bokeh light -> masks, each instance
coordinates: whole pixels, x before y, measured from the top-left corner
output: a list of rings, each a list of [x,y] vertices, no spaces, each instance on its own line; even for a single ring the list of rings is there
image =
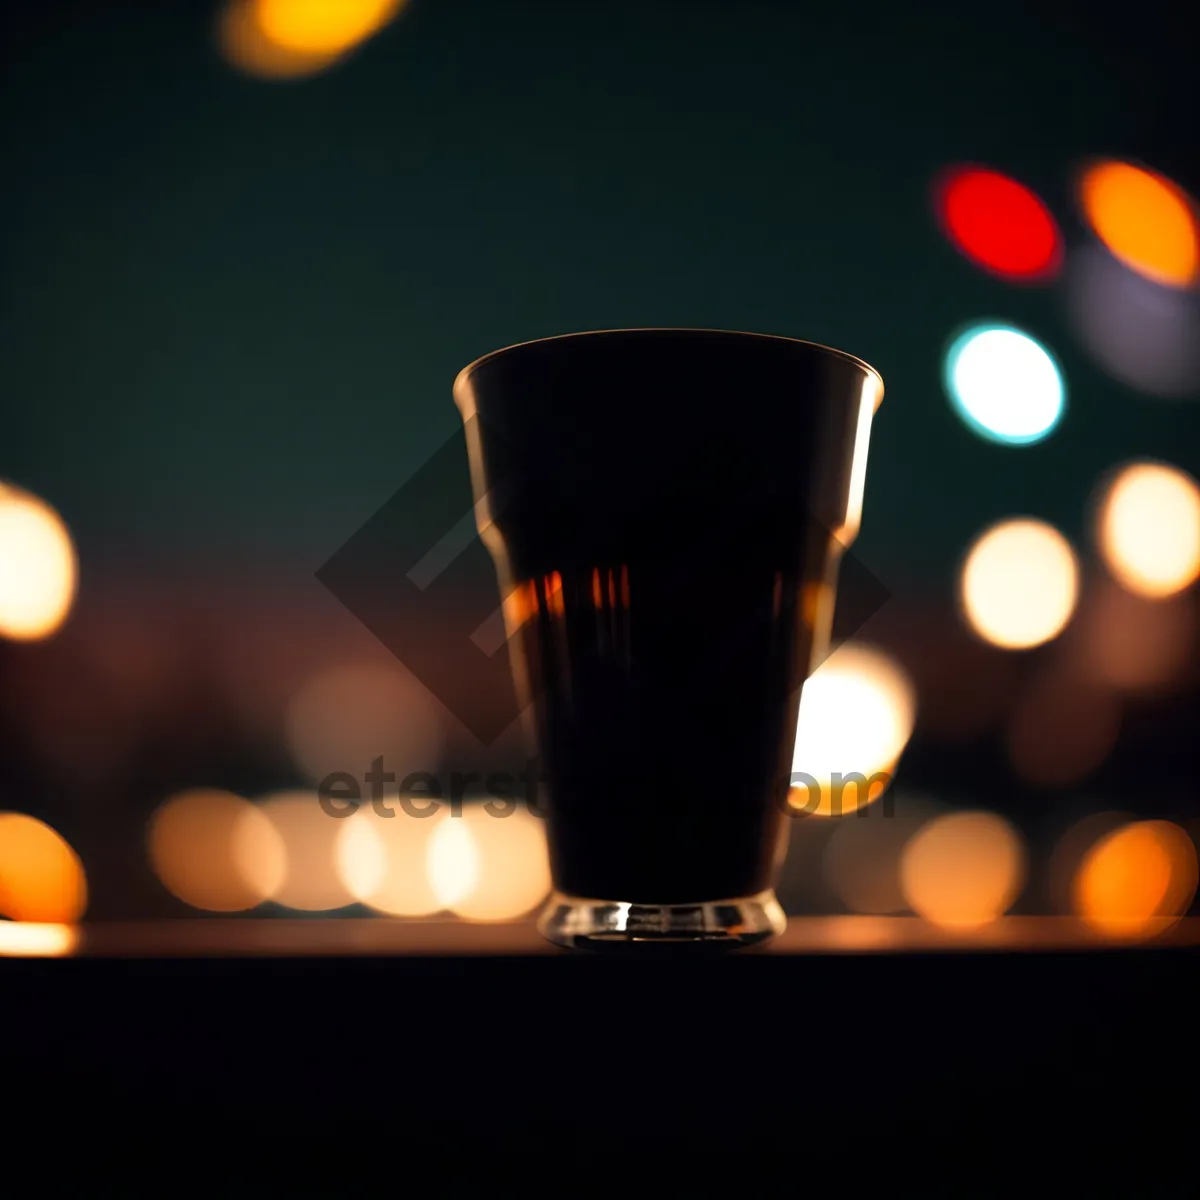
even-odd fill
[[[264,34],[274,44],[299,53],[341,54],[376,33],[396,15],[404,5],[404,0],[254,0],[255,16]]]
[[[528,914],[544,900],[552,887],[543,821],[524,808],[502,801],[497,809],[503,816],[491,814],[482,802],[463,806],[462,815],[445,821],[430,840],[429,877],[445,906],[461,918],[479,922],[512,920]]]
[[[984,640],[1005,649],[1027,649],[1051,641],[1067,626],[1079,597],[1079,565],[1072,547],[1058,531],[1044,522],[1023,517],[1000,522],[984,532],[969,548],[961,572],[959,594],[962,613],[969,627]]]
[[[1015,774],[1028,783],[1044,787],[1062,787],[1079,782],[1099,767],[1116,746],[1123,709],[1118,695],[1073,671],[1056,665],[1033,677],[1012,710],[1006,734],[1006,751]]]
[[[1030,335],[1009,326],[983,323],[963,331],[951,343],[945,356],[944,385],[957,412],[971,430],[988,441],[1011,445],[1028,445],[1045,439],[1059,423],[1065,407],[1065,387],[1059,366],[1048,350]]]
[[[1016,282],[1039,282],[1051,279],[1062,263],[1062,236],[1046,204],[1029,188],[997,171],[965,165],[944,173],[937,182],[935,200],[939,219],[947,239],[970,261],[1000,278]]]
[[[1190,592],[1153,600],[1127,591],[1106,578],[1092,588],[1077,617],[1078,635],[1073,644],[1076,672],[1100,684],[1133,693],[1166,692],[1185,682],[1194,664],[1197,639],[1197,610]]]
[[[1085,855],[1075,880],[1074,903],[1076,913],[1097,931],[1114,938],[1137,938],[1161,932],[1189,908],[1197,887],[1197,858],[1195,846],[1186,831],[1167,821],[1143,821],[1125,825],[1100,838]]]
[[[478,842],[459,816],[450,820],[431,837],[427,859],[427,868],[429,881],[442,906],[449,908],[475,891],[481,878],[482,866]]]
[[[1022,891],[1026,876],[1026,854],[1021,837],[1010,824],[997,815],[984,812],[960,812],[936,818],[917,833],[904,847],[901,863],[901,887],[907,903],[918,915],[943,929],[966,930],[980,929],[1005,914]]]
[[[881,805],[873,805],[857,814],[854,819],[837,823],[824,849],[821,866],[830,891],[849,909],[859,914],[883,916],[904,912],[908,907],[900,881],[900,864],[904,845],[930,820],[937,815],[939,807],[925,800],[906,795],[895,798],[894,812]]]
[[[354,898],[377,911],[390,916],[418,917],[431,915],[445,907],[442,897],[434,888],[430,878],[429,857],[431,840],[435,830],[450,817],[444,807],[430,812],[429,816],[415,816],[429,802],[423,799],[416,802],[411,813],[401,807],[398,798],[385,796],[383,806],[394,814],[389,817],[378,814],[369,803],[341,822],[336,852],[339,873],[347,889]]]
[[[1066,309],[1080,343],[1097,365],[1116,380],[1148,396],[1169,400],[1180,400],[1200,392],[1200,292],[1168,288],[1146,280],[1097,247],[1085,246],[1073,252],[1067,266]]]
[[[1200,575],[1200,487],[1192,477],[1176,467],[1156,462],[1139,462],[1124,467],[1110,483],[1098,509],[1097,538],[1104,561],[1116,580],[1131,591],[1152,598],[1168,596],[1192,584]]]
[[[228,0],[219,18],[217,33],[220,49],[226,61],[246,73],[265,79],[281,80],[306,78],[328,69],[385,26],[405,7],[407,0]]]
[[[288,705],[286,738],[293,758],[314,784],[334,773],[348,773],[361,783],[375,760],[382,757],[384,771],[396,773],[398,785],[409,774],[435,770],[444,740],[440,718],[429,693],[420,682],[397,666],[353,665],[321,672],[302,688]]]
[[[869,782],[874,775],[891,774],[912,733],[916,712],[916,694],[908,674],[888,653],[868,645],[851,642],[841,646],[807,679],[802,692],[793,757],[794,786],[789,798],[792,805],[808,815],[843,815],[879,798],[890,779],[882,779],[863,791],[851,781],[835,789],[834,775],[845,779],[856,772]],[[797,781],[794,775],[806,775],[820,786],[819,804],[808,781]]]
[[[1096,807],[1096,800],[1084,800],[1080,810],[1087,814],[1071,822],[1054,844],[1046,869],[1048,898],[1054,913],[1077,915],[1075,897],[1080,868],[1094,846],[1111,833],[1133,822],[1134,818],[1129,813]]]
[[[42,500],[20,489],[0,483],[0,636],[17,641],[32,641],[47,638],[59,628],[68,615],[76,594],[78,569],[75,550],[69,533],[59,514]]]
[[[1157,172],[1127,162],[1107,161],[1093,164],[1082,172],[1079,183],[1079,198],[1085,216],[1096,235],[1114,257],[1148,279],[1167,286],[1186,287],[1195,282],[1200,268],[1200,242],[1194,203],[1183,189]]]
[[[347,906],[355,901],[340,873],[337,852],[340,821],[322,810],[315,792],[295,791],[275,794],[258,803],[255,813],[266,817],[275,830],[284,852],[284,870],[278,871],[274,840],[265,841],[255,815],[239,821],[234,834],[234,860],[248,887],[260,889],[274,881],[267,897],[284,907],[303,912],[326,912]]]
[[[152,869],[165,888],[183,902],[199,910],[211,912],[237,912],[251,909],[278,892],[287,866],[283,840],[267,816],[240,796],[218,790],[194,789],[170,797],[152,816],[148,829],[148,848]]]
[[[87,909],[88,892],[84,868],[78,856],[62,836],[42,821],[23,813],[0,813],[0,915],[13,921],[70,925],[78,921]]]
[[[72,925],[43,923],[24,923],[0,920],[0,957],[63,957],[72,954],[80,944],[79,930]]]

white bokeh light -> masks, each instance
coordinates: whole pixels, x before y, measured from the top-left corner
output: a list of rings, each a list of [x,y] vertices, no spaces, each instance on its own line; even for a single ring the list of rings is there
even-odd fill
[[[945,385],[958,413],[973,431],[988,440],[1011,445],[1032,444],[1048,436],[1060,421],[1065,405],[1065,390],[1060,369],[1048,351],[1032,337],[1011,327],[985,324],[965,331],[952,344],[946,356]]]
[[[862,797],[854,786],[833,797],[832,779],[858,774],[868,779],[880,772],[891,773],[912,734],[916,712],[916,696],[910,678],[895,660],[878,648],[850,642],[838,648],[809,678],[802,691],[793,756],[793,804],[819,815],[839,815],[877,798],[881,791]],[[816,808],[806,790],[811,788],[800,776],[815,780],[821,787],[820,805]]]
[[[1132,592],[1154,599],[1168,597],[1191,585],[1200,573],[1200,487],[1190,475],[1165,463],[1141,462],[1127,465],[1110,484],[1101,506],[1097,532],[1101,551],[1109,570],[1120,584]]]
[[[1046,523],[1025,517],[998,523],[983,533],[971,546],[963,563],[960,581],[960,604],[965,621],[982,640],[1006,649],[1027,649],[1048,642],[1060,634],[1074,614],[1079,596],[1079,566],[1074,550],[1062,534]]]

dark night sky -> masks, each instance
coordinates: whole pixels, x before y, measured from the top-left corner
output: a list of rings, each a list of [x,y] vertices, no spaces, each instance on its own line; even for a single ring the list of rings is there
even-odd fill
[[[9,6],[0,130],[4,263],[0,301],[1,474],[57,504],[77,535],[86,568],[121,553],[164,563],[208,551],[316,568],[439,446],[458,421],[449,390],[456,371],[481,353],[519,340],[589,328],[664,324],[742,328],[824,341],[862,356],[881,370],[889,391],[876,426],[859,556],[887,581],[912,571],[938,578],[986,521],[1030,511],[1082,537],[1087,495],[1101,470],[1136,453],[1162,456],[1196,472],[1200,407],[1149,401],[1108,379],[1077,350],[1056,289],[1019,290],[982,276],[946,246],[931,219],[927,188],[940,167],[971,159],[1014,174],[1045,196],[1075,245],[1082,237],[1071,206],[1072,169],[1087,154],[1138,157],[1197,192],[1182,15],[1170,25],[1166,6],[1140,4],[1120,17],[1033,5],[814,5],[756,0],[594,3],[415,0],[397,23],[342,65],[312,80],[274,84],[238,76],[215,52],[212,5],[95,3]],[[992,316],[1024,325],[1054,348],[1066,370],[1070,409],[1058,431],[1041,446],[1008,450],[975,440],[950,412],[939,383],[941,348],[959,324]]]

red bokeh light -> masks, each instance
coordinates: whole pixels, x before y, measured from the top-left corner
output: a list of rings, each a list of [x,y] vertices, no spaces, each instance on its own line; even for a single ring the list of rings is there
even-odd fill
[[[1044,202],[1024,185],[995,171],[976,167],[960,167],[944,174],[937,183],[935,200],[939,218],[946,236],[965,257],[993,274],[1010,281],[1041,282],[1054,278],[1062,264],[1062,238],[1057,224]]]

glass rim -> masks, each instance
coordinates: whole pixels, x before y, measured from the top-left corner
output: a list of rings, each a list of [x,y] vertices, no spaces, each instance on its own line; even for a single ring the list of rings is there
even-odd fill
[[[480,356],[459,371],[453,385],[453,395],[457,406],[463,410],[461,390],[476,371],[493,360],[519,350],[547,343],[589,339],[621,334],[658,333],[715,335],[744,340],[770,341],[809,349],[849,363],[857,367],[876,382],[878,393],[875,405],[876,412],[882,403],[885,387],[881,373],[864,360],[850,353],[813,341],[783,335],[703,327],[650,326],[591,330],[546,336],[508,345]]]

